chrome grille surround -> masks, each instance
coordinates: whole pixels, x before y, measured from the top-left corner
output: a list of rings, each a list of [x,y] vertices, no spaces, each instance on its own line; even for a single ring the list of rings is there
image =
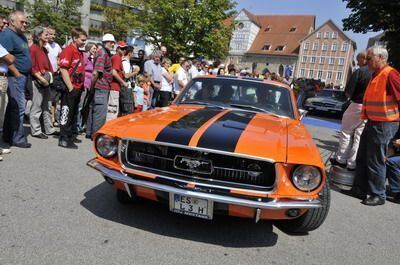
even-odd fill
[[[120,141],[119,156],[120,162],[123,168],[127,170],[132,169],[151,173],[161,178],[175,179],[182,182],[194,182],[198,185],[210,186],[225,189],[236,189],[253,191],[256,190],[265,193],[270,193],[274,191],[277,181],[275,163],[272,159],[268,159],[240,154],[201,148],[196,148],[185,146],[154,141],[146,141],[139,139],[123,139]],[[204,155],[213,157],[214,161],[208,157],[212,162],[212,174],[203,174],[177,169],[174,165],[174,161],[175,157],[167,150],[173,150],[176,152],[181,152],[191,159],[198,157],[204,160]],[[235,161],[243,161],[265,165],[263,172],[252,171],[238,168],[237,166],[233,167],[224,166],[225,161],[215,163],[215,157]],[[131,150],[136,143],[136,147],[153,149],[153,153],[140,150]],[[144,159],[147,164],[139,160]]]

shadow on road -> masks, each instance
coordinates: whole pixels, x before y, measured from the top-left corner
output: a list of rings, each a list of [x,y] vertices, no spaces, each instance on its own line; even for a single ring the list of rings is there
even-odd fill
[[[122,205],[117,201],[114,188],[105,182],[84,193],[85,199],[81,201],[81,205],[97,216],[108,220],[161,235],[195,241],[235,248],[250,247],[268,247],[273,246],[277,243],[278,235],[273,230],[273,226],[271,222],[261,221],[256,225],[253,220],[228,217],[224,216],[214,216],[214,220],[210,221],[195,218],[172,213],[168,211],[168,206],[144,200],[138,202],[130,205]]]

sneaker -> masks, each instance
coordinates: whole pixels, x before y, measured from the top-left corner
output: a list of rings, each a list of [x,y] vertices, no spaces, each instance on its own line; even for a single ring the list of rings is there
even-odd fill
[[[3,157],[0,156],[0,161],[3,161]]]
[[[1,150],[0,148],[0,154],[7,154],[11,153],[11,149],[6,148],[2,148]]]
[[[400,192],[396,193],[393,193],[393,199],[391,201],[395,203],[400,204]]]

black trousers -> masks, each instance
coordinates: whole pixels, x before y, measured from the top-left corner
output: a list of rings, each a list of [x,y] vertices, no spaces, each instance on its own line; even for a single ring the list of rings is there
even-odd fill
[[[61,106],[59,124],[60,122],[60,140],[64,140],[68,141],[73,139],[73,135],[76,130],[77,118],[77,113],[81,95],[81,90],[74,89],[70,92],[66,92],[62,93],[61,98]]]
[[[165,107],[169,105],[171,98],[171,92],[165,91],[159,91],[159,100],[157,106],[160,107]]]

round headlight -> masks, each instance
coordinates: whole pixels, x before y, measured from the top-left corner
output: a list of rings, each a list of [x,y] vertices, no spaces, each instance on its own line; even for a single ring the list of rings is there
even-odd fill
[[[297,188],[302,191],[311,191],[315,189],[320,185],[322,178],[321,174],[319,169],[313,166],[298,166],[294,171],[292,175],[292,179],[293,183],[296,187]]]
[[[96,144],[96,149],[99,154],[104,157],[107,158],[111,157],[117,154],[118,146],[118,140],[114,137],[107,135],[99,135],[101,136],[97,137]]]

